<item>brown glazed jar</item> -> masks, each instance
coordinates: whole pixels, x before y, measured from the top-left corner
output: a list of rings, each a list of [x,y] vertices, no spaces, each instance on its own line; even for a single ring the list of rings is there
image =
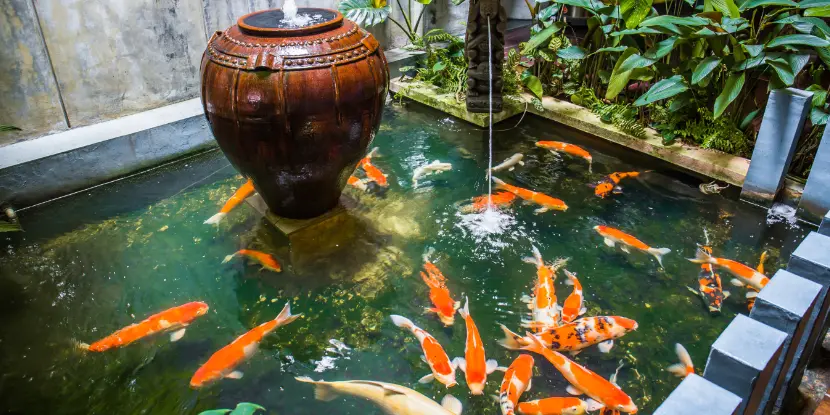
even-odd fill
[[[358,162],[365,154],[378,129],[389,82],[389,72],[385,57],[376,39],[334,10],[303,8],[298,13],[315,16],[318,22],[301,28],[290,28],[281,23],[284,14],[278,9],[261,11],[241,17],[236,24],[224,32],[216,32],[210,39],[201,64],[201,97],[210,126],[219,145],[232,164],[244,175],[250,178],[272,212],[280,216],[299,219],[315,217],[335,207],[348,178]]]

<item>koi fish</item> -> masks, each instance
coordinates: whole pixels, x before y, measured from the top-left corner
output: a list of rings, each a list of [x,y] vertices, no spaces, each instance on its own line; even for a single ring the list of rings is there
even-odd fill
[[[436,160],[431,163],[419,167],[415,169],[412,180],[413,184],[413,187],[417,188],[418,184],[418,179],[431,175],[437,174],[446,171],[450,171],[452,168],[452,164],[448,163],[443,163],[438,160]]]
[[[378,149],[376,146],[371,152],[358,163],[358,166],[362,168],[366,174],[368,180],[373,181],[382,187],[388,187],[387,175],[386,175],[379,169],[371,163],[371,158],[378,154]]]
[[[523,402],[518,404],[518,410],[520,414],[531,415],[582,415],[586,413],[587,407],[586,402],[578,398],[568,397],[553,397],[543,399]]]
[[[500,368],[495,360],[486,360],[484,347],[478,330],[469,312],[469,300],[467,299],[464,307],[458,311],[465,320],[467,335],[466,334],[465,358],[454,358],[454,364],[465,373],[465,377],[468,387],[473,395],[482,395],[487,379],[487,375]]]
[[[427,273],[421,272],[420,274],[423,280],[430,289],[430,299],[433,305],[432,309],[428,307],[425,311],[429,313],[434,313],[438,315],[440,321],[447,327],[454,324],[454,316],[457,310],[460,306],[460,302],[453,300],[446,285],[446,279],[439,269],[433,264],[426,259],[424,267]]]
[[[276,272],[281,272],[281,265],[269,254],[254,250],[242,249],[231,255],[226,256],[222,262],[223,264],[228,262],[236,256],[240,255],[248,257],[261,265],[263,269],[267,269]]]
[[[516,165],[524,166],[525,163],[522,160],[524,155],[520,153],[517,153],[506,159],[501,163],[489,169],[489,173],[501,171],[506,169],[509,171],[513,171]]]
[[[638,172],[616,172],[607,176],[594,186],[595,195],[601,198],[605,198],[611,194],[622,194],[622,189],[619,185],[620,181],[624,179],[637,177],[642,173]]]
[[[502,415],[513,415],[519,399],[524,392],[530,389],[533,374],[534,360],[531,355],[522,354],[514,360],[505,373],[501,386],[499,396],[499,401],[502,412]]]
[[[566,285],[572,285],[574,288],[571,294],[567,298],[563,304],[561,312],[561,317],[563,322],[568,323],[572,322],[587,311],[584,305],[584,299],[582,286],[575,274],[574,274],[564,269],[564,272],[567,278]]]
[[[695,259],[689,259],[691,262],[700,264],[707,263],[721,267],[725,269],[737,278],[731,281],[733,285],[738,286],[748,285],[760,291],[769,281],[768,277],[754,269],[735,261],[727,259],[714,257],[701,248],[698,248]]]
[[[506,191],[502,191],[494,194],[491,196],[485,195],[474,197],[471,204],[463,206],[459,209],[462,213],[477,213],[484,212],[490,206],[499,209],[507,207],[518,197],[514,194]]]
[[[542,355],[557,368],[569,382],[568,392],[574,396],[584,394],[591,398],[586,402],[586,410],[591,411],[607,408],[613,411],[619,411],[632,414],[637,413],[638,409],[630,397],[614,383],[600,376],[586,368],[572,361],[563,355],[546,347],[534,334],[526,333],[532,343],[521,349]]]
[[[662,260],[664,255],[671,253],[671,249],[667,248],[652,248],[636,238],[619,230],[604,225],[594,226],[594,230],[598,232],[604,239],[604,243],[608,246],[614,248],[618,242],[622,251],[626,253],[631,253],[630,248],[634,248],[655,257],[661,268],[663,267]]]
[[[532,248],[533,257],[523,258],[524,262],[532,264],[537,267],[537,281],[534,288],[533,297],[523,297],[523,301],[528,302],[528,306],[531,310],[531,320],[523,322],[522,326],[531,328],[538,333],[545,332],[558,326],[561,318],[560,309],[557,303],[557,298],[555,292],[555,287],[556,271],[568,261],[565,259],[560,259],[552,266],[547,266],[544,262],[540,252],[534,245]]]
[[[455,374],[455,368],[444,350],[437,340],[427,332],[420,328],[414,325],[412,321],[404,317],[397,315],[390,315],[391,319],[396,326],[410,331],[420,342],[424,355],[424,360],[429,366],[432,372],[419,380],[419,383],[429,383],[436,379],[448,388],[457,385]]]
[[[695,373],[695,369],[693,363],[689,354],[685,348],[681,344],[677,343],[675,347],[675,351],[680,361],[680,363],[672,365],[666,370],[681,378],[684,378],[690,375]]]
[[[748,291],[746,295],[747,301],[747,306],[749,311],[752,311],[759,291],[751,287],[747,286]],[[760,258],[758,267],[756,269],[759,273],[764,274],[765,263],[767,256],[768,252],[764,251]]]
[[[543,213],[552,210],[565,211],[569,208],[563,201],[544,194],[519,187],[513,186],[508,184],[494,176],[491,176],[492,180],[496,183],[496,188],[506,190],[527,201],[539,204],[541,207],[535,210],[535,214]]]
[[[614,340],[622,337],[632,331],[637,330],[638,326],[636,321],[621,316],[596,316],[578,319],[571,323],[563,325],[537,335],[544,345],[556,351],[570,352],[575,355],[582,350],[597,344],[601,353],[608,353],[614,345]],[[531,339],[519,335],[507,329],[504,325],[500,326],[506,337],[498,343],[507,349],[518,350],[532,343]]]
[[[355,176],[350,176],[348,179],[347,184],[352,186],[362,191],[368,191],[367,180],[364,180],[359,178]]]
[[[221,221],[229,212],[235,208],[256,191],[253,182],[249,179],[246,183],[236,190],[234,194],[230,197],[220,210],[220,212],[214,215],[204,222],[204,224],[208,224],[215,225],[221,222]]]
[[[82,343],[78,346],[84,350],[94,352],[103,352],[110,349],[122,347],[144,338],[160,333],[171,332],[170,339],[174,343],[184,336],[187,326],[195,319],[206,314],[210,308],[203,302],[191,302],[183,305],[177,306],[153,315],[140,322],[121,329],[108,336],[89,345]]]
[[[578,146],[567,143],[555,141],[538,141],[535,145],[541,148],[546,149],[557,154],[562,153],[581,158],[585,160],[589,163],[589,173],[592,173],[592,157],[589,152]]]
[[[695,291],[692,287],[687,287],[690,291],[701,297],[705,302],[710,313],[716,314],[721,312],[723,301],[730,296],[729,292],[723,290],[721,278],[715,271],[711,264],[706,263],[701,265],[701,269],[698,278],[699,289]],[[701,248],[712,254],[711,247],[705,246]]]
[[[240,379],[244,376],[242,372],[233,369],[255,354],[262,339],[277,328],[287,325],[303,315],[294,315],[290,314],[290,304],[286,303],[283,309],[275,319],[262,324],[242,335],[226,346],[214,353],[195,373],[190,381],[190,387],[195,388],[200,388],[208,384],[223,378]]]
[[[349,395],[361,398],[369,401],[381,408],[384,413],[391,415],[460,415],[463,404],[451,395],[446,395],[440,405],[434,401],[414,390],[398,385],[382,382],[359,380],[332,382],[315,381],[307,377],[296,377],[297,381],[314,384],[315,388],[315,399],[322,401],[331,401],[342,395]]]

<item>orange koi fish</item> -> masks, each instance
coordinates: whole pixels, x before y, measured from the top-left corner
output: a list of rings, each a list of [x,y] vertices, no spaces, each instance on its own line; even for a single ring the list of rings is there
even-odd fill
[[[614,383],[600,376],[586,368],[572,361],[563,355],[546,347],[534,334],[526,333],[532,343],[522,349],[540,354],[553,364],[571,384],[568,388],[568,392],[574,395],[584,394],[591,398],[586,402],[588,411],[594,411],[600,409],[607,408],[613,411],[619,411],[632,414],[637,413],[638,409],[630,397]]]
[[[761,291],[770,279],[758,271],[738,262],[727,259],[714,257],[701,248],[698,248],[695,259],[689,259],[691,262],[700,264],[707,263],[721,267],[725,269],[737,278],[731,281],[733,285],[740,286],[747,285]]]
[[[253,260],[261,265],[263,269],[267,269],[276,272],[281,272],[281,265],[269,254],[254,250],[242,249],[231,255],[226,256],[222,262],[223,264],[228,262],[238,255],[245,256]]]
[[[692,287],[687,287],[690,291],[698,295],[705,301],[710,313],[716,314],[721,312],[723,301],[730,296],[729,292],[723,290],[721,278],[715,271],[711,264],[703,263],[698,278],[699,289],[695,291]],[[708,246],[703,246],[702,249],[706,250],[711,256],[712,252],[712,248]]]
[[[478,330],[469,312],[469,301],[467,298],[464,308],[458,311],[465,320],[467,335],[466,334],[465,358],[455,358],[453,363],[464,372],[467,384],[472,394],[477,395],[482,395],[487,379],[487,375],[500,368],[495,360],[486,360],[484,347]]]
[[[621,194],[622,190],[619,184],[622,179],[638,177],[641,173],[639,172],[616,172],[607,176],[594,186],[595,195],[601,198],[605,198],[611,194]]]
[[[424,267],[428,273],[421,272],[420,274],[423,280],[430,289],[430,299],[433,305],[432,309],[428,307],[425,311],[429,313],[434,313],[438,315],[440,321],[446,326],[450,326],[454,324],[454,316],[457,310],[460,306],[460,302],[453,300],[446,285],[446,279],[439,269],[429,261],[425,260]]]
[[[362,191],[367,191],[368,189],[366,181],[354,176],[350,176],[348,179],[347,184],[352,186]]]
[[[210,308],[203,302],[191,302],[183,305],[177,306],[153,315],[138,323],[123,328],[104,338],[89,345],[81,343],[79,347],[84,350],[95,352],[103,352],[110,349],[123,347],[143,338],[162,333],[172,332],[169,339],[173,342],[180,340],[184,335],[187,326],[195,319],[206,314]]]
[[[600,352],[605,353],[609,352],[613,346],[615,340],[638,328],[637,321],[618,316],[597,316],[583,318],[539,334],[537,336],[546,346],[556,351],[564,351],[576,354],[582,350],[593,345],[598,345]],[[500,325],[505,335],[504,339],[498,342],[504,347],[513,350],[518,350],[532,343],[528,337],[523,337],[511,331],[504,326]]]
[[[564,269],[564,272],[567,278],[566,285],[573,285],[574,288],[572,293],[567,298],[563,304],[561,312],[562,321],[565,323],[571,323],[587,311],[584,305],[584,299],[582,286],[575,274],[574,274]]]
[[[523,297],[523,301],[528,302],[528,306],[531,310],[531,321],[523,321],[522,326],[530,328],[539,333],[547,331],[558,326],[561,318],[560,309],[557,303],[557,298],[555,292],[555,287],[556,271],[568,261],[564,259],[559,260],[552,266],[546,266],[537,247],[533,246],[533,257],[523,258],[524,262],[532,264],[537,267],[537,280],[534,290],[533,297]]]
[[[358,167],[362,168],[366,174],[368,180],[373,181],[382,187],[388,187],[387,176],[379,169],[371,163],[371,158],[378,154],[378,149],[379,148],[375,147],[358,163]]]
[[[598,232],[604,239],[604,243],[608,246],[614,248],[618,242],[622,251],[626,253],[631,253],[629,247],[634,248],[648,254],[654,256],[662,269],[663,265],[662,262],[663,256],[671,252],[670,248],[652,248],[636,238],[619,230],[602,225],[594,226],[594,230]]]
[[[589,173],[592,173],[592,157],[589,152],[578,146],[567,143],[555,141],[538,141],[535,145],[541,148],[546,149],[557,154],[562,153],[581,158],[585,160],[589,163]]]
[[[488,205],[492,205],[493,208],[500,209],[505,208],[511,204],[515,200],[517,196],[510,192],[505,191],[496,193],[491,196],[485,195],[474,197],[471,204],[464,206],[459,210],[463,213],[478,213],[483,212],[488,209]]]
[[[255,192],[254,183],[249,179],[245,184],[235,191],[235,193],[231,196],[220,210],[220,212],[214,215],[204,222],[204,224],[209,224],[214,225],[220,223],[223,218],[232,210],[244,201],[248,197]]]
[[[229,344],[213,354],[195,373],[191,379],[190,384],[191,388],[199,388],[223,378],[239,379],[243,376],[242,372],[233,370],[239,365],[252,356],[257,350],[262,339],[277,328],[287,325],[303,315],[294,315],[290,314],[290,306],[287,302],[283,309],[275,319],[262,324],[242,335]]]
[[[541,206],[540,208],[535,210],[535,214],[543,213],[550,210],[565,211],[569,208],[563,201],[541,193],[514,186],[508,184],[494,176],[491,176],[492,180],[496,183],[496,188],[506,190],[527,201],[535,203]]]
[[[531,415],[582,415],[586,413],[587,407],[586,402],[578,398],[568,397],[553,397],[549,398],[523,402],[518,405],[518,410],[520,414]]]
[[[751,287],[747,286],[748,291],[746,295],[747,301],[747,306],[749,311],[752,311],[759,291]],[[767,256],[768,252],[764,251],[760,258],[758,267],[756,269],[759,273],[764,274],[765,263]]]
[[[505,373],[501,386],[499,395],[499,399],[502,415],[514,415],[519,399],[524,392],[530,389],[533,374],[534,360],[531,355],[522,354],[514,360]]]
[[[681,378],[684,378],[690,375],[695,373],[695,369],[693,363],[689,354],[685,348],[681,344],[677,343],[675,347],[675,351],[680,361],[680,363],[670,366],[667,370],[672,373]]]
[[[396,326],[410,331],[420,342],[424,355],[424,359],[431,369],[432,373],[420,378],[419,383],[429,383],[436,379],[448,388],[457,385],[455,373],[455,368],[444,350],[437,340],[427,332],[420,328],[414,325],[412,321],[404,317],[397,315],[390,315],[391,319]]]

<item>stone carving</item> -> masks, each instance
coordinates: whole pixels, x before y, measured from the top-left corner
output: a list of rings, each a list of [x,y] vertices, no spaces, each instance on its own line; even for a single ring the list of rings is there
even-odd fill
[[[488,57],[492,55],[493,71],[493,112],[501,112],[503,108],[502,93],[502,68],[504,57],[504,42],[507,18],[506,12],[498,0],[471,0],[468,18],[465,45],[465,51],[469,64],[468,71],[466,104],[468,112],[485,113],[489,112],[489,72]],[[488,50],[488,18],[490,22],[492,53]]]

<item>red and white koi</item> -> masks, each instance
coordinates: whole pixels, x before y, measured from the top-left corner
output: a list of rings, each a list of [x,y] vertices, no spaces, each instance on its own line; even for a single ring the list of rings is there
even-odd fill
[[[283,309],[275,319],[260,325],[240,336],[228,345],[213,354],[195,373],[190,382],[190,387],[199,388],[223,378],[239,379],[243,376],[242,372],[234,370],[236,367],[255,354],[263,338],[276,329],[292,322],[303,315],[291,315],[290,306],[287,302]]]
[[[563,201],[544,194],[508,184],[494,176],[490,176],[495,184],[496,182],[496,188],[508,191],[527,201],[535,203],[542,206],[534,211],[536,214],[543,213],[551,210],[562,211],[566,211],[568,208],[567,204]]]
[[[259,251],[246,249],[242,249],[231,255],[226,256],[222,262],[223,264],[229,262],[236,256],[244,256],[258,263],[262,266],[262,269],[266,269],[275,272],[281,272],[281,266],[272,255]]]
[[[350,176],[347,181],[347,184],[356,188],[362,191],[368,191],[367,181],[369,180],[365,179],[361,179],[355,176]]]
[[[455,368],[443,348],[434,337],[424,330],[416,326],[411,320],[399,315],[391,315],[390,317],[395,325],[411,332],[419,341],[424,353],[424,359],[431,369],[432,373],[423,377],[418,381],[421,383],[429,383],[436,379],[448,388],[457,385],[455,373]]]
[[[204,224],[209,224],[214,225],[220,223],[222,219],[227,216],[228,213],[235,208],[256,191],[255,190],[252,180],[248,179],[248,181],[238,189],[234,193],[227,201],[220,210],[220,212],[214,215],[204,222]]]
[[[467,299],[464,307],[458,311],[465,320],[467,336],[466,334],[465,358],[455,358],[453,363],[465,373],[465,377],[468,387],[473,395],[482,395],[487,381],[487,375],[500,368],[495,360],[486,360],[484,347],[478,330],[469,312],[469,300]]]
[[[378,148],[376,147],[358,162],[358,167],[362,168],[366,174],[368,180],[373,181],[381,187],[388,187],[387,175],[385,175],[382,171],[372,164],[371,159],[378,154]]]
[[[503,415],[513,415],[521,395],[531,387],[531,381],[533,374],[534,360],[532,356],[526,354],[522,354],[514,360],[505,373],[498,396],[501,409]]]
[[[527,263],[534,264],[537,268],[537,279],[532,297],[523,297],[523,301],[527,302],[531,312],[531,320],[522,322],[522,326],[530,328],[539,333],[547,331],[556,327],[560,324],[561,315],[555,291],[555,287],[556,271],[568,261],[564,259],[559,259],[554,265],[550,266],[546,265],[538,249],[534,245],[532,248],[533,256],[522,259]]]
[[[581,415],[585,414],[587,410],[587,406],[586,402],[578,398],[570,397],[552,397],[543,399],[523,402],[518,405],[518,413],[526,415]]]
[[[563,270],[567,278],[566,285],[573,285],[573,292],[566,298],[561,311],[561,318],[564,323],[571,323],[587,311],[584,305],[584,298],[582,286],[575,274],[572,273],[567,270]]]
[[[546,346],[556,351],[563,351],[575,354],[584,349],[597,344],[601,353],[608,353],[613,346],[615,340],[638,328],[637,322],[628,318],[617,316],[598,316],[578,319],[571,323],[562,325],[536,335]],[[518,350],[532,343],[530,338],[521,336],[500,325],[506,337],[499,342],[506,349]]]
[[[601,198],[604,198],[612,194],[622,194],[622,189],[619,185],[620,181],[627,178],[632,178],[640,176],[641,172],[615,172],[603,178],[600,182],[592,186],[594,187],[595,195]]]
[[[556,141],[540,141],[535,144],[536,146],[550,151],[556,154],[560,154],[562,153],[581,158],[585,160],[589,163],[589,173],[592,173],[592,157],[589,152],[578,146],[572,144]]]
[[[573,395],[584,394],[591,398],[586,402],[588,412],[606,408],[613,411],[619,411],[632,414],[637,413],[638,409],[630,397],[613,382],[609,381],[586,368],[572,361],[560,353],[549,349],[535,335],[527,333],[532,343],[522,349],[540,354],[555,366],[570,384],[567,391]]]
[[[711,255],[699,247],[694,258],[688,261],[700,264],[706,263],[714,265],[725,269],[737,278],[731,281],[733,285],[740,286],[748,285],[757,290],[761,290],[769,282],[769,278],[760,272],[748,266],[732,260],[721,258],[717,258]]]
[[[453,300],[449,290],[446,285],[446,279],[440,270],[435,265],[425,258],[425,262],[424,267],[427,273],[421,272],[420,275],[430,290],[429,297],[434,307],[424,310],[429,313],[434,313],[438,315],[440,321],[446,326],[450,326],[454,324],[454,318],[456,311],[460,306],[460,302]]]
[[[675,347],[675,351],[681,363],[679,363],[669,366],[667,370],[677,376],[683,378],[695,373],[695,369],[692,361],[690,356],[688,352],[682,345],[678,343]]]
[[[746,294],[748,311],[752,311],[759,291],[752,287],[747,286],[748,291]],[[767,256],[768,252],[764,251],[760,258],[758,267],[756,269],[760,274],[765,274],[765,263]]]
[[[208,305],[203,302],[192,302],[177,306],[153,315],[138,323],[130,325],[119,330],[108,336],[89,345],[80,342],[79,347],[84,350],[92,352],[103,352],[107,350],[122,347],[144,338],[161,333],[172,332],[169,339],[173,342],[180,340],[184,335],[187,326],[198,317],[205,315],[209,309]]]
[[[620,244],[620,249],[626,253],[631,253],[630,248],[633,248],[653,256],[654,256],[662,269],[663,265],[662,261],[664,255],[671,253],[671,249],[667,248],[653,248],[636,238],[617,229],[602,225],[594,226],[594,230],[600,234],[604,239],[604,243],[608,246],[614,248],[616,244]]]

